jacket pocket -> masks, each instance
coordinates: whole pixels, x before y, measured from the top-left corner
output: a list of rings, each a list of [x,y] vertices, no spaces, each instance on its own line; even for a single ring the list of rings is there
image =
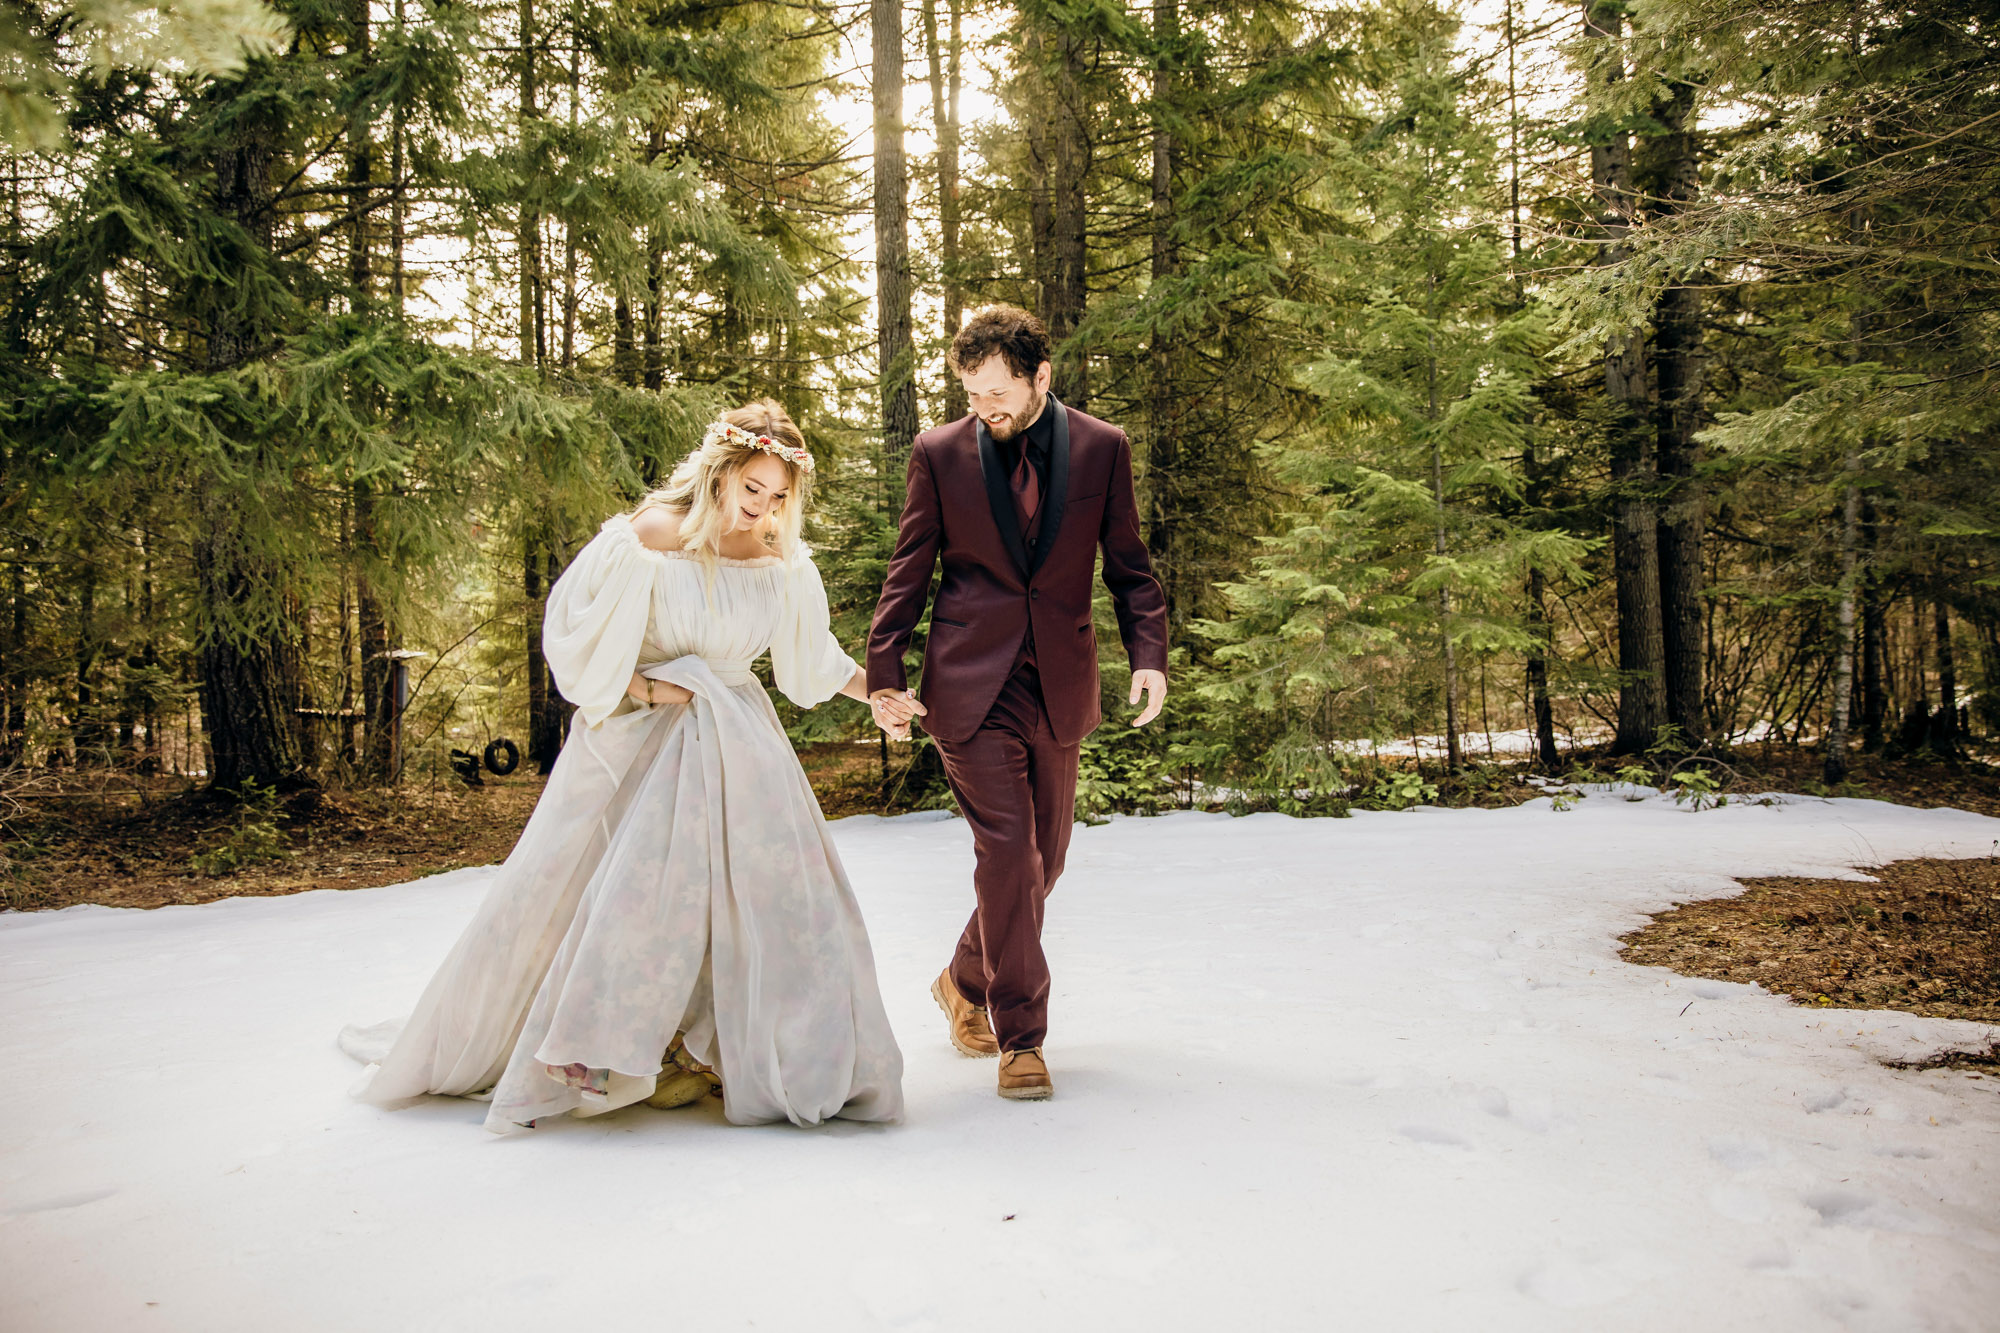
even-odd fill
[[[970,626],[965,622],[940,617],[933,615],[930,622],[933,627],[969,628]]]

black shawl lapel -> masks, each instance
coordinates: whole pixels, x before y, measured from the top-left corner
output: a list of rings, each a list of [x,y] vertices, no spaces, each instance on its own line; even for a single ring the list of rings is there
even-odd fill
[[[1002,461],[984,420],[974,415],[982,473],[992,514],[1003,541],[1024,577],[1029,571],[1028,554],[1020,532],[1006,465]],[[1066,430],[1060,434],[1066,449]]]
[[[1047,495],[1040,514],[1036,545],[1029,569],[1030,574],[1037,571],[1051,548],[1062,522],[1066,497],[1070,458],[1070,435],[1066,408],[1050,393],[1047,410],[1054,411],[1052,443],[1047,482]]]

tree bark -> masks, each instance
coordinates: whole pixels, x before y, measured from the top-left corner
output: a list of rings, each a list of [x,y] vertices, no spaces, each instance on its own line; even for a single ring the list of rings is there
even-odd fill
[[[1940,591],[1933,595],[1934,627],[1934,647],[1938,680],[1939,706],[1933,717],[1931,746],[1938,754],[1950,757],[1958,756],[1960,736],[1955,656],[1951,636],[1951,623],[1948,603]]]
[[[1459,686],[1455,647],[1451,634],[1454,597],[1448,580],[1439,587],[1439,623],[1441,654],[1443,665],[1447,772],[1456,773],[1463,768],[1463,758],[1460,741]],[[1434,502],[1435,532],[1434,551],[1441,560],[1448,554],[1447,510],[1444,483],[1442,435],[1439,426],[1440,408],[1437,378],[1436,334],[1431,332],[1427,372],[1427,422],[1430,439],[1431,484]],[[1440,313],[1436,308],[1437,277],[1434,273],[1430,278],[1433,327]]]
[[[539,42],[534,0],[519,0],[517,13],[521,63],[519,72],[518,113],[522,165],[525,178],[521,187],[524,195],[518,207],[517,243],[518,273],[518,342],[521,365],[538,369],[543,362],[539,354],[542,343],[540,324],[542,263],[540,215],[532,200],[534,182],[533,159],[539,149],[532,125],[539,118],[536,50]]]
[[[579,308],[577,252],[572,223],[566,219],[563,226],[564,246],[564,283],[561,310],[562,316],[560,365],[566,375],[575,369],[575,343]],[[569,132],[574,140],[578,131],[581,48],[581,32],[573,26],[567,88]]]
[[[1058,348],[1053,368],[1054,392],[1067,404],[1084,411],[1089,401],[1088,362],[1081,348],[1072,342],[1087,308],[1087,182],[1091,152],[1086,124],[1089,108],[1081,37],[1067,26],[1056,34],[1057,70],[1050,197],[1053,286],[1047,297],[1047,322],[1052,343]]]
[[[874,153],[872,202],[876,258],[877,331],[882,443],[888,476],[899,478],[917,429],[910,263],[908,251],[907,168],[904,143],[903,98],[905,73],[901,0],[872,0],[871,11]]]
[[[1657,473],[1643,335],[1636,329],[1610,339],[1604,353],[1604,385],[1609,408],[1610,468],[1613,485],[1613,559],[1617,596],[1621,682],[1614,753],[1635,753],[1651,747],[1666,719],[1663,667],[1664,650],[1658,567],[1657,510],[1653,495]],[[1602,245],[1599,264],[1619,263],[1634,215],[1630,143],[1622,128],[1591,147],[1592,182],[1600,207],[1598,230]],[[1611,44],[1622,38],[1622,6],[1614,0],[1584,0],[1584,21],[1592,34]],[[1607,88],[1623,79],[1622,56],[1613,44],[1598,56],[1593,79]]]
[[[391,611],[373,576],[385,563],[375,513],[375,482],[369,478],[357,478],[352,485],[355,550],[354,570],[361,670],[363,721],[362,743],[356,774],[364,782],[392,781],[394,714],[388,687],[391,663],[387,655],[396,645]],[[350,237],[349,283],[356,312],[367,312],[373,305],[373,256],[365,218],[357,218]],[[367,123],[358,121],[350,130],[348,179],[365,198],[372,173],[373,144]],[[365,58],[370,50],[368,0],[349,0],[350,49]],[[372,413],[373,403],[361,403],[360,410]]]
[[[86,546],[78,586],[77,637],[73,655],[74,683],[74,707],[71,712],[71,736],[79,767],[85,766],[87,753],[92,760],[105,758],[107,735],[93,680],[100,649],[97,631],[96,598],[99,577],[94,550]]]
[[[1700,423],[1704,381],[1702,303],[1699,288],[1688,277],[1663,292],[1655,308],[1652,363],[1657,397],[1654,420],[1662,494],[1657,536],[1666,719],[1694,746],[1706,739],[1702,626],[1702,548],[1705,508],[1703,490],[1696,476],[1700,450],[1695,438]],[[1653,110],[1665,133],[1646,139],[1651,169],[1647,173],[1653,213],[1664,216],[1684,210],[1698,195],[1699,184],[1693,84],[1681,82]]]
[[[243,529],[243,508],[218,476],[198,475],[190,496],[195,535],[191,553],[203,618],[197,653],[200,676],[199,700],[210,751],[210,782],[216,788],[233,789],[249,779],[272,786],[300,781],[302,765],[297,709],[301,672],[294,627],[282,614],[269,618],[271,629],[247,630],[235,611],[285,585],[284,571],[267,567]],[[252,114],[237,123],[235,135],[216,154],[211,188],[216,212],[235,221],[267,253],[272,240],[272,127]],[[227,296],[218,292],[206,315],[208,368],[217,373],[246,361],[271,331],[250,327]]]
[[[962,81],[962,23],[961,0],[949,0],[949,53],[940,50],[935,0],[924,0],[923,9],[937,155],[942,293],[942,333],[947,348],[962,325],[964,293],[960,251],[959,109]],[[943,417],[953,422],[967,415],[968,406],[963,384],[948,368],[944,376]]]
[[[1053,158],[1055,82],[1049,71],[1052,43],[1049,34],[1038,26],[1030,26],[1026,34],[1029,95],[1024,115],[1028,154],[1031,266],[1037,294],[1037,313],[1046,325],[1051,325],[1057,280],[1053,212]]]
[[[1862,544],[1865,555],[1860,581],[1861,613],[1861,681],[1860,696],[1864,748],[1872,753],[1881,750],[1885,740],[1885,727],[1889,713],[1885,671],[1887,620],[1881,580],[1873,559],[1877,545],[1877,515],[1873,504],[1864,495],[1861,508]]]
[[[27,676],[21,665],[20,652],[28,642],[28,600],[24,561],[17,559],[12,563],[9,589],[10,603],[4,667],[0,665],[0,701],[4,701],[4,711],[0,711],[0,766],[26,761],[26,716]]]
[[[664,344],[664,251],[655,233],[649,227],[647,239],[646,293],[643,312],[644,357],[641,381],[647,390],[658,393],[664,386],[665,349]],[[656,125],[649,133],[647,162],[655,162],[665,151],[664,131]]]
[[[390,295],[395,319],[400,323],[404,320],[405,280],[404,266],[406,242],[407,204],[404,176],[405,166],[406,114],[404,99],[399,96],[393,106],[391,122],[391,185],[392,189],[390,255]],[[394,0],[393,19],[398,40],[404,36],[405,18],[405,0]]]
[[[532,531],[523,541],[523,579],[527,665],[529,759],[544,777],[553,770],[560,748],[560,730],[549,725],[553,708],[551,680],[542,651],[543,623],[546,610],[545,561],[541,542]]]
[[[363,721],[362,745],[357,764],[357,774],[365,782],[386,782],[394,778],[394,704],[389,688],[392,660],[387,656],[395,645],[389,608],[374,583],[369,566],[381,560],[372,482],[358,478],[352,488],[356,554],[355,579]]]
[[[542,626],[546,608],[544,576],[546,536],[531,496],[523,536],[523,590],[526,613],[526,669],[529,700],[528,721],[528,758],[544,776],[552,771],[560,746],[560,730],[550,726],[551,703],[550,676],[542,650]],[[519,244],[521,263],[519,327],[520,360],[524,366],[543,368],[541,314],[541,241],[539,216],[525,200],[522,205]],[[536,53],[539,41],[533,0],[519,0],[519,27],[522,51],[519,97],[519,111],[524,163],[529,158],[533,122],[540,117]],[[657,307],[648,307],[650,320]]]
[[[1178,156],[1169,118],[1174,92],[1173,67],[1181,34],[1178,0],[1161,0],[1153,6],[1154,62],[1151,117],[1150,301],[1153,325],[1149,338],[1146,479],[1149,503],[1148,548],[1166,600],[1170,639],[1179,633],[1189,616],[1189,581],[1182,572],[1178,539],[1186,517],[1180,510],[1187,490],[1182,478],[1181,419],[1173,345],[1162,327],[1166,324],[1165,291],[1179,270],[1179,256],[1174,234],[1176,216],[1173,185]]]
[[[1857,549],[1860,517],[1860,492],[1853,479],[1859,475],[1859,459],[1850,453],[1844,468],[1850,480],[1845,488],[1841,540],[1841,575],[1837,619],[1837,653],[1829,707],[1829,721],[1823,759],[1823,781],[1830,787],[1845,781],[1848,771],[1849,715],[1853,691]]]

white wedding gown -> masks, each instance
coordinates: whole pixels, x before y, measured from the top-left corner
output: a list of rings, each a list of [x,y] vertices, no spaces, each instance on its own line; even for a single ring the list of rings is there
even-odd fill
[[[902,1060],[883,1008],[863,920],[813,793],[751,662],[769,648],[777,687],[802,707],[831,699],[856,670],[829,630],[827,597],[809,554],[706,565],[694,556],[645,548],[624,516],[613,516],[578,555],[549,593],[543,648],[562,694],[579,708],[561,755],[534,813],[483,902],[406,1022],[343,1030],[342,1048],[377,1067],[358,1096],[388,1105],[426,1094],[492,1095],[485,1127],[504,1134],[560,1112],[598,1113],[650,1097],[671,1038],[685,1030],[687,1050],[721,1076],[725,1116],[736,1124],[898,1119]],[[642,706],[625,694],[634,668],[692,691],[689,705]],[[589,1099],[545,1070],[573,1063],[610,1071],[607,1097]]]

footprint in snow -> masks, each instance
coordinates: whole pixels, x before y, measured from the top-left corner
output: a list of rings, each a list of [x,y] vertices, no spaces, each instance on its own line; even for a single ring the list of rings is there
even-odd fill
[[[1833,1189],[1825,1189],[1800,1195],[1801,1201],[1816,1212],[1824,1224],[1874,1230],[1916,1233],[1932,1233],[1939,1229],[1938,1224],[1928,1216],[1858,1191]]]
[[[1733,1172],[1740,1172],[1771,1164],[1778,1159],[1776,1151],[1764,1140],[1753,1138],[1722,1138],[1709,1141],[1707,1146],[1711,1158]]]
[[[1398,1132],[1404,1137],[1416,1142],[1450,1147],[1467,1148],[1471,1146],[1463,1137],[1442,1128],[1420,1124],[1411,1124],[1400,1127]]]
[[[1566,1255],[1553,1256],[1527,1270],[1517,1281],[1517,1288],[1525,1295],[1558,1308],[1577,1308],[1608,1304],[1627,1296],[1645,1278],[1644,1265],[1636,1255],[1621,1254],[1612,1256]]]
[[[1876,1147],[1872,1150],[1876,1156],[1896,1158],[1933,1159],[1939,1156],[1935,1150],[1923,1146],[1904,1144],[1890,1144]]]

